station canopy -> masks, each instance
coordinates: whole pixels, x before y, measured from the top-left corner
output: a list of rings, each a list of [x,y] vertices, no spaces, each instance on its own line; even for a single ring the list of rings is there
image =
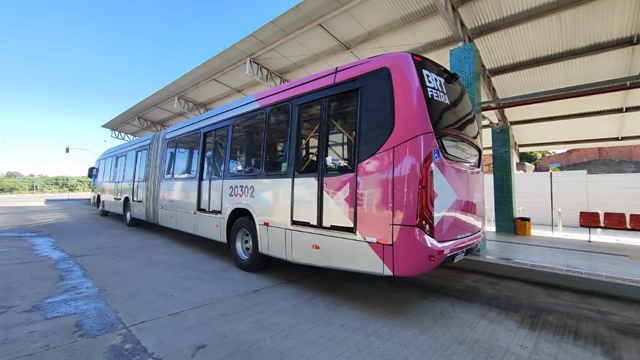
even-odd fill
[[[485,151],[491,149],[491,127],[504,123],[512,125],[516,142],[521,151],[563,149],[581,147],[640,144],[640,0],[631,0],[305,0],[252,33],[103,125],[112,131],[112,137],[127,140],[160,130],[232,101],[282,83],[350,62],[388,52],[408,51],[423,55],[449,68],[449,50],[471,41],[477,46],[483,66],[482,82],[483,134]]]

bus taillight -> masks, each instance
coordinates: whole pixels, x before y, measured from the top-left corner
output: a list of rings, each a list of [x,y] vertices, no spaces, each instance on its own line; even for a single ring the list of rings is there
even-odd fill
[[[424,160],[422,168],[419,189],[419,204],[417,225],[431,237],[434,237],[434,200],[435,196],[434,191],[432,162],[432,154],[430,153]]]

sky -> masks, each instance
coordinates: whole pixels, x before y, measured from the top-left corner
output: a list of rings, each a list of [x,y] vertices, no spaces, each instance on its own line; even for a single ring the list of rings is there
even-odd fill
[[[0,175],[10,170],[25,174],[83,176],[101,152],[123,142],[111,137],[109,130],[101,126],[251,33],[297,4],[300,0],[239,0],[235,1],[151,0],[71,1],[26,0],[3,2],[0,18]],[[70,153],[64,152],[68,144]]]

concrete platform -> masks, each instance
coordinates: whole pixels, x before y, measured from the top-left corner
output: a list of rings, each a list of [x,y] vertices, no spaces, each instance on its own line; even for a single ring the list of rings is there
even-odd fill
[[[487,251],[469,257],[452,266],[461,269],[481,272],[504,277],[547,284],[567,288],[636,300],[640,300],[640,232],[602,230],[600,234],[592,230],[590,243],[587,229],[565,228],[563,232],[553,231],[548,227],[538,227],[531,236],[520,236],[487,231]]]

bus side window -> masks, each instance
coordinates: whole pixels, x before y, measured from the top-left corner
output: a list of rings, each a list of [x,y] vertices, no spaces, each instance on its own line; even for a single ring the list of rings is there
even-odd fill
[[[97,180],[100,182],[104,181],[104,175],[106,167],[105,164],[105,159],[101,159],[99,164],[98,167]]]
[[[325,165],[325,174],[346,173],[350,173],[355,171],[355,150],[358,109],[358,90],[332,96],[329,99],[329,112],[327,128],[327,150],[324,155]]]
[[[118,160],[119,158],[117,156],[113,158],[112,165],[112,169],[110,175],[110,180],[111,182],[115,182],[117,178],[118,166]]]
[[[204,140],[204,148],[203,157],[204,155],[203,164],[203,169],[201,179],[202,180],[210,179],[212,174],[213,160],[214,142],[215,130],[204,134],[205,139]]]
[[[216,130],[214,139],[212,159],[212,176],[215,178],[221,178],[223,173],[224,166],[226,153],[226,148],[228,129],[229,128],[225,127],[220,129]]]
[[[290,104],[284,104],[270,110],[268,120],[267,127],[265,157],[265,173],[283,173],[287,170],[288,162],[289,133],[290,121]]]
[[[106,161],[105,165],[103,181],[107,182],[111,181],[111,175],[113,168],[113,157],[109,157]]]
[[[116,174],[114,177],[114,181],[117,182],[122,182],[124,179],[125,170],[126,162],[126,157],[127,156],[123,155],[117,157],[116,166]]]
[[[204,134],[205,138],[205,146],[203,163],[204,167],[202,174],[202,179],[217,179],[222,178],[222,173],[224,165],[226,150],[227,132],[227,128],[225,127]]]
[[[172,139],[167,141],[165,158],[164,175],[164,179],[171,179],[173,175],[173,171],[175,158],[175,150],[176,140]]]
[[[144,181],[145,179],[146,164],[147,156],[147,149],[143,150],[137,151],[136,156],[136,163],[135,168],[134,181]]]
[[[299,106],[298,115],[298,132],[296,148],[296,162],[295,169],[297,174],[305,174],[316,173],[318,169],[320,123],[322,116],[322,100],[317,100],[312,102],[303,104]]]
[[[124,181],[132,181],[133,179],[133,175],[135,164],[134,160],[135,158],[135,152],[133,151],[129,151],[126,155],[126,164],[124,170]]]
[[[265,123],[265,113],[261,111],[243,117],[235,121],[233,126],[231,144],[231,149],[229,161],[229,172],[232,174],[256,174],[260,172],[262,155],[262,146],[264,137]]]
[[[196,176],[197,170],[197,161],[199,157],[200,135],[199,131],[186,135],[182,136],[178,139],[175,152],[174,178],[192,178]]]

